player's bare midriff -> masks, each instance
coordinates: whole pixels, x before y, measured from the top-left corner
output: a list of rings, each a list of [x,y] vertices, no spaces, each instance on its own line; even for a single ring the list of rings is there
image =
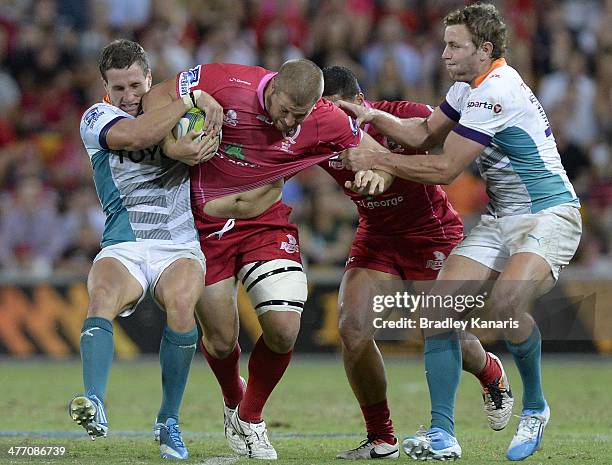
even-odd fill
[[[204,210],[205,214],[219,218],[227,218],[244,219],[253,218],[263,213],[276,202],[281,199],[283,185],[284,183],[282,179],[265,186],[245,192],[218,198],[205,203]]]

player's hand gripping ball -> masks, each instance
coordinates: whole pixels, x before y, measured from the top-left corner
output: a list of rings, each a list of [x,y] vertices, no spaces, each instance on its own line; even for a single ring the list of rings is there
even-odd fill
[[[190,130],[203,131],[205,120],[205,114],[201,109],[194,107],[186,112],[173,129],[173,135],[177,140],[186,135]],[[220,145],[222,135],[220,130],[217,138]],[[202,132],[202,137],[206,135],[206,134]]]

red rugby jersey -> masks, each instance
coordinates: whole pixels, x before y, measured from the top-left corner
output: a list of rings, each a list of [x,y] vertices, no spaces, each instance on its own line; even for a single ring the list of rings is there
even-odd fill
[[[333,154],[358,145],[363,134],[353,120],[327,100],[319,100],[310,115],[291,133],[282,133],[275,128],[266,111],[264,104],[264,89],[276,73],[260,67],[216,63],[199,65],[187,71],[179,73],[176,78],[177,92],[181,96],[197,88],[212,95],[224,109],[223,133],[220,148],[216,156],[207,162],[191,168],[192,206],[200,206],[205,202],[221,197],[251,190],[292,175],[308,167],[321,162]]]
[[[363,196],[344,188],[345,181],[354,179],[354,173],[343,168],[341,162],[333,159],[319,163],[337,182],[358,207],[360,233],[386,234],[393,233],[400,233],[418,236],[430,236],[439,239],[456,239],[462,237],[463,227],[460,217],[452,207],[443,189],[437,185],[427,185],[397,178],[384,194],[373,196]],[[366,105],[392,114],[400,118],[427,117],[433,110],[427,105],[406,101],[392,102],[384,101],[372,102],[366,101]],[[368,124],[363,129],[378,142],[394,152],[409,155],[423,152],[404,148],[380,133],[372,126]]]

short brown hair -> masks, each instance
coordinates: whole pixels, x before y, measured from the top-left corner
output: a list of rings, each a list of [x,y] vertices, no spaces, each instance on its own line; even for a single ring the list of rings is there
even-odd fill
[[[490,42],[493,46],[493,50],[491,54],[491,58],[496,59],[504,56],[506,49],[507,31],[506,26],[497,8],[492,4],[488,4],[476,3],[454,11],[448,14],[444,19],[444,25],[449,26],[462,24],[466,26],[471,35],[474,44],[478,49],[484,42]]]
[[[317,65],[311,61],[306,59],[298,59],[285,62],[280,68],[275,80],[275,91],[285,92],[297,106],[304,106],[316,103],[322,96],[324,85],[323,73]]]
[[[145,77],[150,70],[147,54],[141,45],[135,42],[125,39],[117,39],[105,46],[101,53],[99,61],[99,68],[102,78],[107,82],[106,72],[110,69],[124,69],[130,67],[133,63],[138,63],[142,69]]]

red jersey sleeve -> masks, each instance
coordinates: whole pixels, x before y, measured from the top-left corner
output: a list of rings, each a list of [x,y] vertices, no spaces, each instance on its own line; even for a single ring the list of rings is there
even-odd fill
[[[177,74],[176,81],[177,96],[181,97],[196,89],[212,94],[220,88],[222,84],[227,82],[227,71],[223,64],[212,63],[214,64],[202,64]]]
[[[359,145],[363,136],[362,130],[357,126],[356,121],[342,110],[329,101],[322,99],[317,104],[316,119],[317,125],[318,147],[327,149],[333,152],[339,152]]]
[[[428,117],[433,111],[433,107],[425,104],[408,101],[378,101],[369,103],[375,108],[384,111],[400,118],[423,117]]]

